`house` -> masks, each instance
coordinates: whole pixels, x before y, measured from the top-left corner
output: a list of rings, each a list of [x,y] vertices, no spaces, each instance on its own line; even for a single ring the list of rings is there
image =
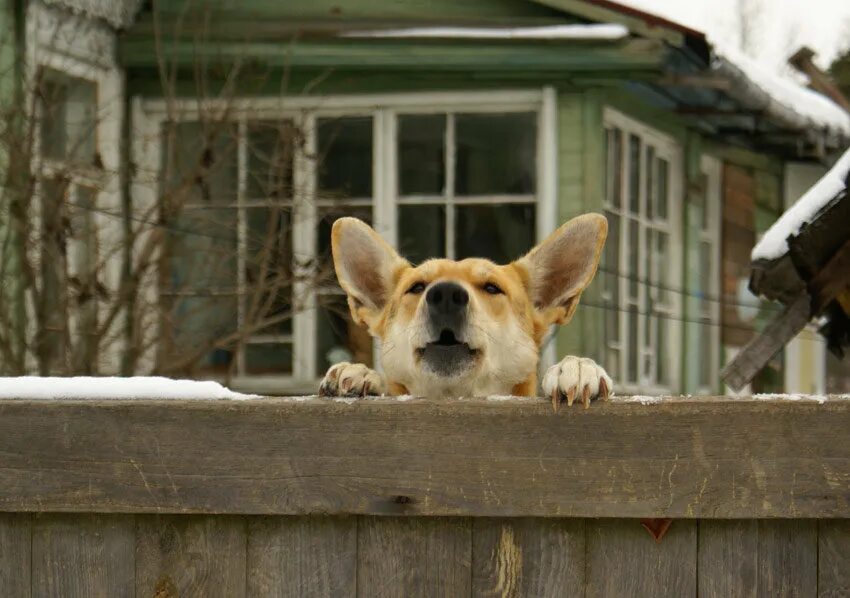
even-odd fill
[[[328,268],[328,230],[333,220],[343,214],[363,217],[412,260],[427,256],[516,258],[567,218],[589,211],[605,212],[611,228],[602,266],[572,323],[549,339],[543,358],[578,352],[603,362],[624,393],[722,393],[719,369],[776,310],[747,292],[751,248],[796,193],[850,142],[850,116],[817,93],[763,72],[746,58],[681,25],[609,0],[496,0],[242,1],[34,0],[7,4],[2,22],[24,62],[18,76],[36,82],[41,105],[37,148],[41,259],[46,289],[29,309],[45,323],[36,360],[44,372],[77,361],[94,371],[155,372],[225,378],[235,387],[266,392],[306,391],[333,361],[351,358],[371,363],[380,348],[351,323]],[[776,359],[753,382],[753,390],[788,390],[794,365]],[[105,334],[71,352],[73,326]],[[81,264],[101,264],[98,274],[87,277]],[[65,288],[76,289],[63,301],[50,299]],[[123,240],[122,250],[104,252],[105,246]],[[115,297],[126,303],[103,309]],[[61,322],[75,305],[80,313]]]
[[[840,364],[850,343],[850,200],[850,150],[849,148],[828,173],[814,185],[770,227],[752,251],[752,272],[750,286],[754,293],[784,304],[786,308],[774,317],[770,325],[750,342],[723,371],[722,376],[732,388],[739,388],[750,381],[769,359],[777,353],[815,318],[820,319],[819,328],[835,358],[826,365],[829,383],[826,390],[832,393],[847,392],[850,380],[850,366]]]

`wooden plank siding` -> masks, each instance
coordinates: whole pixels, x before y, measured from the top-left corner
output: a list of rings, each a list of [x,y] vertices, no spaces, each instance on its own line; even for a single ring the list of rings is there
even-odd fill
[[[6,549],[34,557],[31,565],[22,562],[15,578],[0,577],[0,592],[4,598],[74,596],[228,597],[300,596],[529,596],[700,596],[815,596],[830,598],[848,595],[847,556],[850,552],[850,520],[676,520],[659,544],[634,519],[368,517],[213,516],[157,516],[66,514],[37,516],[17,539],[2,538]]]
[[[850,399],[837,397],[825,402],[695,398],[670,398],[647,404],[625,398],[597,404],[591,409],[562,409],[555,415],[546,399],[399,400],[389,397],[362,401],[266,399],[239,401],[0,401],[1,510],[129,513],[316,514],[504,516],[749,518],[760,517],[838,517],[846,514],[850,500],[850,445],[844,441],[850,425]]]

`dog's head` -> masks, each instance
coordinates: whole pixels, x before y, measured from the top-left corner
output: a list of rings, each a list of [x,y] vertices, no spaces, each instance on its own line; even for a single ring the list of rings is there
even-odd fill
[[[426,395],[533,394],[539,351],[545,333],[552,324],[565,324],[572,317],[582,293],[594,276],[607,233],[607,221],[599,214],[587,214],[570,220],[522,258],[503,266],[484,259],[447,260],[435,258],[413,267],[364,222],[353,218],[341,218],[333,224],[332,247],[337,278],[347,295],[353,319],[382,341],[382,365],[388,381],[395,391]]]

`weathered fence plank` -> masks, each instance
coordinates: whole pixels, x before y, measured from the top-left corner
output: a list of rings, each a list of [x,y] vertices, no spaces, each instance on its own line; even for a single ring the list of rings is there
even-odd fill
[[[36,516],[33,521],[31,544],[32,548],[32,597],[49,598],[60,596],[64,598],[130,598],[134,596],[134,538],[132,517],[109,515],[59,515],[50,514]]]
[[[219,516],[139,516],[136,527],[136,595],[175,598],[187,596],[234,598],[246,595],[247,522],[244,518]]]
[[[835,398],[825,402],[724,399],[670,399],[646,405],[636,401],[613,401],[584,409],[563,409],[556,415],[543,400],[398,400],[388,398],[348,403],[334,400],[170,401],[0,401],[1,511],[154,512],[158,513],[445,515],[506,516],[732,518],[783,517],[847,517],[850,513],[850,444],[845,441],[850,427],[850,400]]]
[[[701,520],[698,524],[698,595],[702,598],[726,598],[733,596],[744,598],[755,598],[758,593],[758,520]]]
[[[474,519],[473,527],[472,596],[500,596],[511,597],[526,596],[543,597],[578,596],[583,595],[585,580],[585,529],[584,520],[564,519],[492,519]]]
[[[31,514],[0,514],[0,596],[12,596],[26,598],[30,597],[31,581]]]
[[[633,520],[588,520],[587,524],[587,568],[586,597],[633,596],[644,596],[677,598],[696,595],[696,523],[691,520],[682,520],[674,522],[660,543],[656,542],[638,522]]]
[[[818,551],[817,522],[812,520],[763,520],[759,522],[758,569],[758,596],[766,598],[780,596],[784,598],[813,597],[817,595]]]
[[[850,519],[818,521],[818,598],[844,598],[850,595]]]
[[[382,518],[366,517],[360,519],[358,529],[358,551],[357,592],[359,596],[412,598],[438,596],[469,596],[471,584],[471,522],[464,518]]]
[[[357,520],[353,517],[303,517],[283,516],[279,517],[253,517],[249,525],[247,567],[248,596],[255,598],[288,597],[301,598],[334,596],[342,598],[356,595],[357,539]]]

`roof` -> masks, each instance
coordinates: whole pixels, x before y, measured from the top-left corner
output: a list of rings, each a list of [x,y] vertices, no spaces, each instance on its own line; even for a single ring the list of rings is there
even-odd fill
[[[850,180],[850,147],[828,173],[814,185],[772,225],[753,249],[751,255],[751,260],[774,260],[780,258],[788,252],[788,238],[799,233],[803,226],[817,219],[833,201],[846,194]],[[850,236],[850,228],[847,235]]]

